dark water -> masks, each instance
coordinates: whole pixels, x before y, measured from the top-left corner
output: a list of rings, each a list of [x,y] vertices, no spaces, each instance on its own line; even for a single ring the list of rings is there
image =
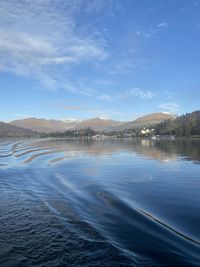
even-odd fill
[[[93,141],[75,140],[0,140],[0,266],[171,266],[200,266],[200,141],[184,140],[160,140],[155,141],[145,140],[120,141],[116,140]]]

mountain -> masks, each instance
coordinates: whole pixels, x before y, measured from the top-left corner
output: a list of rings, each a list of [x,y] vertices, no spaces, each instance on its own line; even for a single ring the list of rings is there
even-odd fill
[[[44,133],[57,132],[63,132],[67,130],[69,130],[75,127],[77,123],[77,121],[68,121],[56,120],[52,120],[33,118],[24,118],[26,119],[15,120],[10,122],[10,124],[20,127],[32,130],[33,131]]]
[[[77,130],[90,128],[96,131],[104,131],[106,132],[111,131],[117,127],[123,124],[123,122],[122,122],[111,120],[96,118],[87,120],[79,121],[70,121],[55,120],[51,120],[32,118],[28,118],[24,119],[12,121],[11,120],[10,124],[20,127],[43,133],[58,132],[63,132],[69,130]]]
[[[172,120],[176,118],[177,116],[175,114],[171,114],[159,112],[157,113],[153,113],[140,117],[133,121],[125,123],[122,127],[119,127],[119,129],[128,129],[141,127],[146,126],[152,126],[162,122],[166,120]]]
[[[173,119],[177,116],[173,115],[164,113],[152,113],[139,118],[133,121],[128,122],[124,122],[107,119],[96,118],[85,120],[80,121],[62,120],[52,120],[33,118],[28,118],[19,120],[11,121],[10,124],[19,127],[42,133],[64,132],[68,130],[78,130],[85,129],[89,128],[95,131],[101,131],[108,132],[112,131],[136,128],[145,126],[154,125],[169,119]]]
[[[161,122],[165,120],[172,119],[176,118],[177,116],[173,114],[158,112],[159,113],[154,113],[150,114],[140,117],[134,121],[136,122],[134,123],[151,124],[156,124]]]
[[[95,131],[102,131],[107,132],[112,131],[116,129],[116,127],[122,126],[125,123],[123,122],[106,119],[96,118],[93,119],[85,120],[78,123],[74,129],[76,129],[77,130],[90,128]]]
[[[117,130],[132,129],[130,128],[140,127],[144,126],[155,125],[166,120],[176,118],[176,115],[169,114],[163,113],[159,112],[161,113],[154,113],[146,115],[135,120],[130,122],[124,122],[106,119],[96,118],[82,121],[78,122],[76,126],[73,128],[77,130],[90,128],[95,131],[101,131],[108,132]]]
[[[26,129],[12,125],[8,124],[9,123],[0,122],[0,137],[16,137],[20,138],[29,137],[37,137],[38,135],[37,133],[32,131],[28,129]]]

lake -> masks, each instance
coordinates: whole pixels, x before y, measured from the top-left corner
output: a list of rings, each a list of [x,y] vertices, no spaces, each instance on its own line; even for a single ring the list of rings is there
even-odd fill
[[[67,140],[63,139],[47,140],[6,140],[0,139],[0,266],[129,266],[200,266],[200,140],[152,140],[144,139],[122,140]]]

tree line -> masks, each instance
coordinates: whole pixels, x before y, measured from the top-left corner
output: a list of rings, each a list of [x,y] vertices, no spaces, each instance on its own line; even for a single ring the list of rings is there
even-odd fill
[[[161,123],[157,124],[154,128],[154,133],[157,135],[173,135],[182,137],[199,136],[200,136],[200,112],[199,110],[191,113],[187,113],[181,116],[180,116],[173,120],[167,120]]]

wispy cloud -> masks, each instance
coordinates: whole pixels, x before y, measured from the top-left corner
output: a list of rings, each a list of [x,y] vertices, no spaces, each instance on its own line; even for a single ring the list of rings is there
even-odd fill
[[[152,99],[156,94],[153,92],[152,91],[140,88],[132,88],[128,90],[118,95],[117,94],[117,98],[121,98],[134,97],[144,99]]]
[[[171,100],[174,95],[174,92],[169,90],[167,90],[164,92],[168,99]]]
[[[125,52],[114,56],[114,60],[112,64],[109,68],[110,68],[108,71],[109,74],[119,75],[123,74],[127,74],[134,71],[135,69],[142,68],[146,65],[147,61],[146,59],[137,57],[135,56],[134,51],[130,50],[129,52]]]
[[[167,111],[171,113],[177,113],[179,111],[180,105],[176,103],[170,102],[166,102],[168,103],[163,103],[159,105],[159,108],[164,109],[162,110]]]
[[[168,28],[169,25],[168,24],[166,21],[164,21],[160,22],[157,26],[157,28]]]
[[[110,74],[123,74],[128,73],[133,70],[136,66],[136,62],[133,60],[128,59],[124,60],[123,58],[123,60],[113,64],[112,68],[109,71]]]
[[[146,90],[139,88],[132,88],[129,90],[129,94],[134,96],[146,99],[152,99],[154,96],[155,95],[152,91]]]
[[[102,95],[97,98],[100,100],[102,100],[108,102],[110,102],[114,99],[109,95],[105,94]]]
[[[122,99],[126,99],[131,97],[135,97],[137,98],[149,100],[153,98],[156,94],[153,92],[149,90],[147,90],[140,88],[132,88],[128,90],[126,90],[120,94],[112,95],[104,94],[98,97],[98,99],[102,100],[107,102]]]
[[[169,24],[165,21],[164,20],[162,21],[153,27],[152,27],[147,30],[142,30],[138,29],[136,32],[136,35],[140,37],[147,38],[149,38],[158,33],[162,30],[168,28],[169,26]]]
[[[39,0],[30,1],[24,0],[20,1],[2,0],[0,3],[0,34],[1,38],[0,43],[0,71],[10,72],[37,80],[47,87],[64,87],[65,89],[75,93],[80,91],[69,82],[66,74],[76,66],[85,63],[91,64],[95,61],[102,61],[107,57],[107,53],[104,42],[98,38],[94,38],[91,32],[77,24],[76,18],[81,9],[88,10],[90,4],[83,5],[85,1],[74,0],[73,2],[68,0],[43,1]],[[95,6],[96,0],[90,8],[95,11]],[[103,4],[101,3],[96,11],[101,10]],[[65,72],[65,76],[61,74],[60,66],[62,66],[62,71]]]

